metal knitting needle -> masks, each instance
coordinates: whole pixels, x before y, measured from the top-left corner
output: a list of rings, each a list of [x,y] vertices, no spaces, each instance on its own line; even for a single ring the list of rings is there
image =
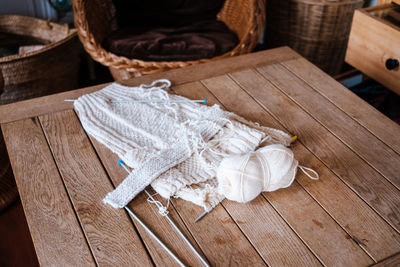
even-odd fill
[[[178,103],[195,102],[206,103],[206,99],[198,100],[188,100],[190,99],[184,100],[164,100],[152,99],[134,100],[118,100],[114,99],[109,101],[112,103]]]
[[[124,207],[133,218],[149,233],[151,237],[153,237],[162,247],[163,249],[167,251],[169,255],[173,257],[176,262],[181,266],[183,267],[185,266],[168,248],[150,229],[129,209],[130,208],[126,206]]]
[[[180,230],[177,226],[171,219],[168,215],[168,213],[166,213],[166,214],[162,216],[166,217],[169,222],[173,227],[179,234],[184,240],[190,248],[201,261],[204,265],[205,266],[209,267],[209,265],[202,257],[193,246],[190,242]],[[153,197],[145,188],[144,191],[153,202],[154,203],[156,204],[158,208],[162,207]],[[118,165],[122,166],[127,172],[128,173],[130,173],[131,172],[124,162],[121,159],[119,162],[118,160]]]
[[[207,103],[206,99],[198,100],[189,100],[191,99],[183,100],[161,100],[157,99],[131,100],[121,100],[113,99],[109,101],[111,102],[109,103],[181,103],[192,102]],[[75,99],[64,99],[65,102],[74,102],[77,100]]]
[[[196,223],[199,221],[210,212],[208,211],[204,211],[201,215],[197,217],[194,221]]]
[[[209,213],[211,211],[205,211],[193,221],[195,222],[195,223],[199,221]],[[291,143],[293,143],[299,138],[295,135],[291,137]]]

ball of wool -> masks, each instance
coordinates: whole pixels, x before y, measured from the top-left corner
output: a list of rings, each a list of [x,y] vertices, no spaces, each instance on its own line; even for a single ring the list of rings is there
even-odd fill
[[[256,152],[238,155],[233,155],[222,160],[217,170],[218,188],[219,193],[224,195],[228,199],[244,203],[252,200],[258,196],[262,191],[272,191],[290,186],[295,177],[298,163],[294,158],[293,152],[288,148],[279,144],[275,144],[260,148]]]

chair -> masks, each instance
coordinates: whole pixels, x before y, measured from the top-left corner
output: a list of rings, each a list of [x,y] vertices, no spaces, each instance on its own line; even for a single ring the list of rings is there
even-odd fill
[[[206,59],[187,61],[166,61],[158,62],[133,59],[117,55],[106,50],[101,44],[108,35],[118,29],[118,25],[116,17],[116,10],[111,0],[98,1],[94,0],[73,0],[74,18],[74,22],[77,29],[79,37],[86,51],[90,54],[93,59],[110,68],[111,73],[115,80],[127,79],[131,77],[154,73],[220,59],[247,53],[251,52],[258,42],[265,22],[265,0],[226,0],[223,7],[217,15],[217,19],[223,22],[237,35],[239,42],[232,50],[222,55]]]

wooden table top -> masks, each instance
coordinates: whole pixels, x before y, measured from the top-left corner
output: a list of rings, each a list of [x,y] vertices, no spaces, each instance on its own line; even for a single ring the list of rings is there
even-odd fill
[[[206,98],[209,105],[219,103],[224,108],[263,125],[284,130],[300,137],[292,146],[295,156],[301,164],[315,169],[320,175],[320,181],[311,181],[302,172],[298,172],[296,180],[289,188],[262,194],[250,203],[242,204],[225,200],[198,223],[193,221],[203,211],[201,207],[179,199],[173,199],[169,209],[170,215],[191,242],[212,265],[221,266],[285,265],[302,266],[324,265],[367,266],[375,263],[395,265],[400,263],[400,144],[399,139],[400,127],[289,48],[285,47],[219,61],[136,78],[122,82],[127,85],[137,85],[161,78],[170,79],[175,93],[194,99]],[[159,265],[164,266],[176,265],[173,259],[123,209],[118,210],[102,203],[102,198],[126,177],[125,171],[117,165],[118,158],[84,132],[71,104],[63,101],[105,87],[101,85],[6,105],[0,107],[0,123],[37,255],[41,265],[106,266]],[[128,205],[182,261],[188,265],[201,266],[200,262],[154,206],[148,203],[143,192]]]

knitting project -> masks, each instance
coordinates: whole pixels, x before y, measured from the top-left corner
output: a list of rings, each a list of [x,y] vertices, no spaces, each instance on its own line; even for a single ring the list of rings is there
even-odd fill
[[[74,103],[74,107],[86,132],[115,153],[133,170],[115,190],[107,194],[103,201],[115,208],[122,208],[130,202],[134,197],[146,187],[151,184],[155,191],[165,198],[179,197],[201,206],[206,210],[210,210],[224,198],[217,189],[216,171],[221,161],[229,155],[246,153],[254,151],[261,144],[281,144],[289,147],[291,140],[291,136],[279,130],[261,126],[256,123],[252,123],[233,113],[222,110],[218,105],[208,106],[193,102],[181,96],[167,93],[171,83],[167,80],[156,80],[152,84],[129,87],[114,83],[96,92],[81,96]],[[117,103],[110,100],[122,100]]]

